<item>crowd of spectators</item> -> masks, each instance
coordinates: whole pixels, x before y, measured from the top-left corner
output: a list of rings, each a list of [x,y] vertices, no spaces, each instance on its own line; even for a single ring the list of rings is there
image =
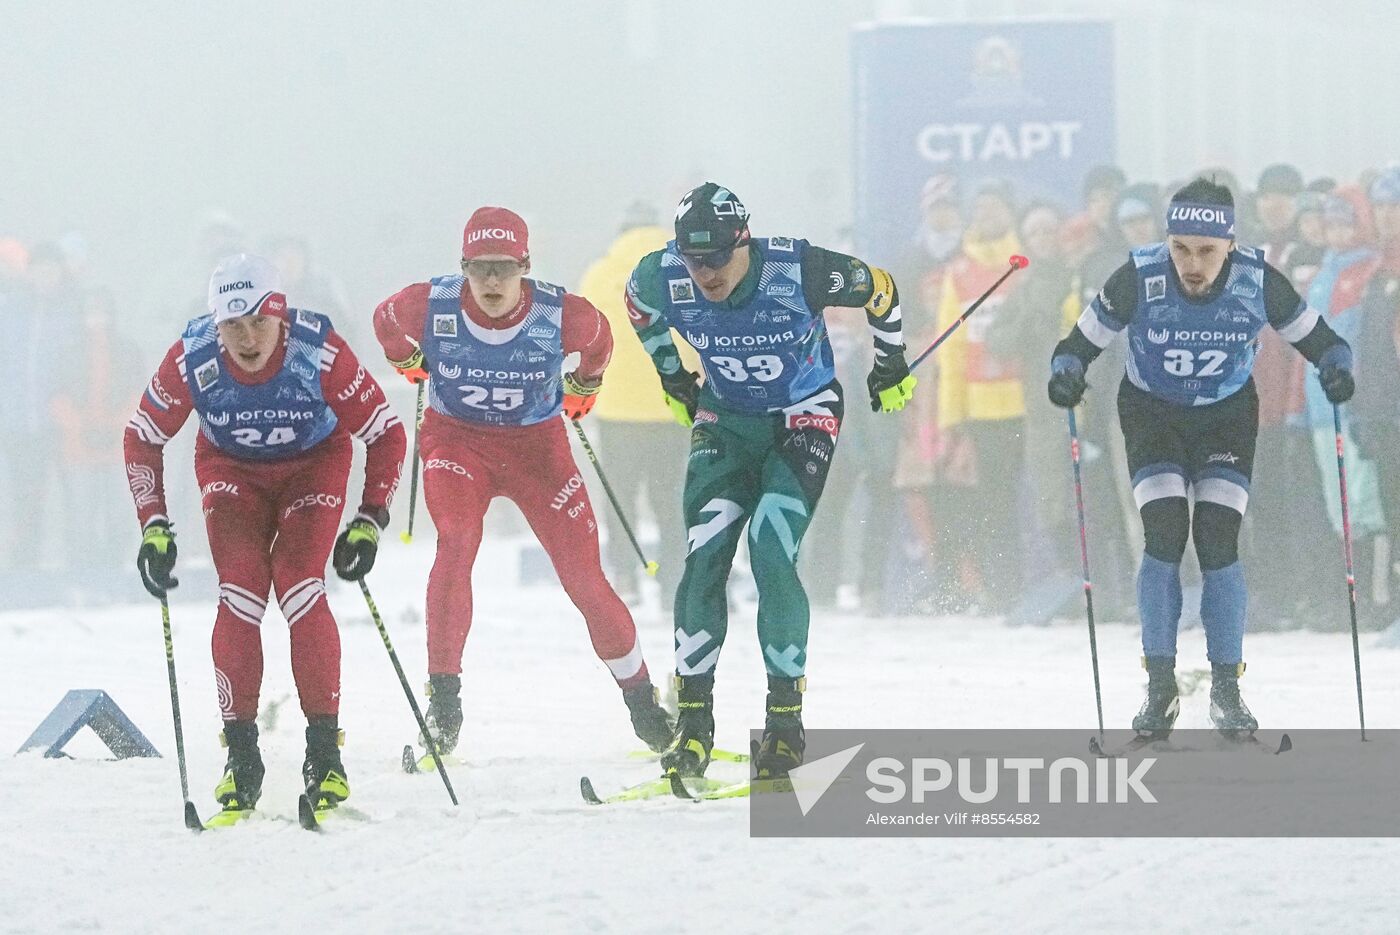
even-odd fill
[[[926,347],[1021,252],[1032,259],[930,359],[911,408],[896,416],[876,416],[851,404],[824,501],[802,556],[813,604],[880,614],[969,614],[1031,625],[1074,612],[1080,599],[1077,531],[1064,415],[1044,398],[1051,349],[1131,248],[1161,240],[1164,202],[1182,182],[1132,182],[1114,166],[1089,171],[1077,206],[1021,198],[1009,182],[934,175],[920,192],[920,221],[898,256],[885,258],[899,285],[910,352]],[[18,352],[0,375],[9,439],[0,460],[0,577],[12,588],[51,579],[58,599],[122,593],[135,538],[120,453],[121,430],[150,371],[182,322],[204,308],[202,284],[218,258],[254,248],[275,259],[292,303],[324,312],[361,345],[363,326],[335,279],[317,270],[304,238],[256,238],[219,213],[210,217],[193,243],[188,270],[169,288],[159,338],[140,332],[151,316],[124,316],[120,300],[89,273],[88,245],[76,234],[37,244],[0,236],[0,324]],[[1376,169],[1344,183],[1279,164],[1266,168],[1249,190],[1225,169],[1202,170],[1236,193],[1240,243],[1257,245],[1356,351],[1358,393],[1343,414],[1362,626],[1381,627],[1400,615],[1400,553],[1400,392],[1400,168]],[[1258,453],[1242,548],[1250,580],[1252,627],[1333,629],[1347,625],[1332,413],[1304,361],[1267,328],[1261,336],[1254,373],[1261,402]],[[631,336],[621,298],[626,275],[641,255],[664,244],[670,233],[653,209],[640,202],[628,207],[614,241],[577,284],[611,319],[618,349],[596,415],[600,445],[617,487],[663,557],[663,607],[684,558],[678,492],[684,469],[684,431],[669,423],[649,361]],[[1120,341],[1096,365],[1080,421],[1097,611],[1104,620],[1135,620],[1133,579],[1142,536],[1124,461],[1115,399],[1126,350]],[[869,356],[859,315],[827,315],[840,376],[850,388],[862,387]],[[609,570],[621,593],[632,599],[645,582],[623,537],[609,534]],[[190,492],[182,506],[197,517],[197,501]]]
[[[896,265],[910,347],[922,348],[1003,270],[1009,255],[1024,252],[1033,263],[995,295],[935,356],[936,374],[921,385],[923,416],[902,423],[895,483],[900,507],[885,520],[896,528],[907,558],[877,591],[861,595],[870,610],[956,612],[1004,616],[1014,623],[1036,623],[1073,610],[1080,598],[1078,540],[1065,417],[1045,399],[1051,349],[1131,248],[1163,240],[1164,202],[1189,177],[1160,184],[1130,180],[1114,166],[1101,166],[1086,174],[1079,206],[1021,200],[1007,183],[988,179],[966,188],[950,175],[935,175],[922,188],[921,222]],[[1400,167],[1367,171],[1355,180],[1306,179],[1296,167],[1276,163],[1247,188],[1227,170],[1207,168],[1198,173],[1230,186],[1239,209],[1238,242],[1263,248],[1267,260],[1289,276],[1299,292],[1357,351],[1358,399],[1343,408],[1352,531],[1355,541],[1363,626],[1380,627],[1393,620],[1391,590],[1397,569],[1390,553],[1400,515]],[[1261,401],[1258,453],[1242,549],[1251,583],[1251,626],[1257,629],[1346,627],[1348,621],[1332,411],[1304,360],[1267,328],[1260,337],[1254,374]],[[1107,619],[1135,619],[1132,587],[1142,534],[1126,471],[1115,402],[1127,347],[1120,340],[1096,363],[1080,423],[1085,455],[1085,488],[1098,612]]]

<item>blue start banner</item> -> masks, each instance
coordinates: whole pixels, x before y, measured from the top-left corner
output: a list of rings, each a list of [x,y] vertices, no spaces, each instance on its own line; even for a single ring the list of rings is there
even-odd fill
[[[1113,30],[1111,23],[1091,21],[1049,21],[1045,22],[876,24],[858,27],[853,34],[855,111],[856,237],[862,255],[889,262],[909,239],[919,224],[920,192],[928,178],[944,172],[956,176],[965,197],[982,178],[1010,180],[1021,203],[1033,198],[1051,199],[1072,211],[1080,208],[1082,179],[1089,167],[1115,161]]]

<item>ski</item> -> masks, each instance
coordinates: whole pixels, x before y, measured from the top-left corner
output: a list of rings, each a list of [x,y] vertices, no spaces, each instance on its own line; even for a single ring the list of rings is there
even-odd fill
[[[1293,749],[1291,737],[1284,732],[1276,746],[1267,744],[1253,734],[1238,736],[1218,734],[1222,745],[1216,748],[1184,747],[1173,745],[1166,735],[1151,735],[1135,737],[1119,748],[1105,749],[1096,737],[1091,737],[1089,747],[1092,754],[1097,757],[1115,758],[1150,747],[1155,752],[1206,752],[1227,751],[1231,749],[1249,749],[1270,755],[1280,755]]]
[[[678,797],[685,798],[690,796],[677,796],[674,785],[676,780],[673,773],[640,782],[607,796],[599,795],[590,779],[585,776],[580,778],[580,790],[584,801],[591,805],[599,805],[656,798]],[[729,781],[700,776],[686,779],[696,796],[715,797],[712,793],[740,784]]]
[[[419,757],[415,749],[411,744],[404,746],[401,756],[401,767],[405,773],[411,774],[426,773],[433,773],[436,769],[436,764],[432,753],[426,753]],[[445,754],[442,761],[444,765],[453,767],[465,765],[463,761],[450,754]]]
[[[303,794],[299,797],[298,806],[298,820],[301,827],[310,831],[321,831],[320,817],[317,813],[317,809],[312,804],[308,796]]]
[[[658,777],[627,787],[616,793],[606,796],[600,796],[596,791],[590,779],[586,776],[580,778],[580,791],[585,802],[591,805],[613,804],[619,802],[634,801],[667,796],[671,793],[670,785],[666,777]]]
[[[719,762],[746,763],[750,761],[750,754],[716,748],[711,751],[711,761]],[[661,754],[647,750],[635,750],[627,755],[631,759],[658,761]]]
[[[684,778],[674,773],[644,781],[607,796],[599,795],[589,777],[580,778],[580,791],[585,802],[591,805],[601,805],[668,797],[695,802],[710,800],[748,797],[752,794],[788,791],[793,787],[788,779],[730,781],[701,776]]]
[[[669,775],[671,793],[678,798],[695,802],[711,800],[749,797],[754,794],[762,794],[793,791],[790,779],[784,777],[769,779],[750,779],[728,783],[698,777],[708,784],[693,789],[694,777],[691,781],[692,785],[688,785],[686,779],[676,774]]]
[[[252,817],[257,814],[254,808],[243,809],[231,808],[225,808],[215,814],[207,821],[201,825],[201,830],[214,830],[231,827]]]
[[[184,806],[184,823],[187,829],[197,832],[201,832],[206,829],[204,822],[200,819],[197,809],[191,801],[185,799]]]
[[[366,816],[352,809],[343,807],[339,802],[322,799],[314,805],[308,795],[302,794],[298,801],[298,823],[306,830],[318,831],[322,829],[327,820],[333,818],[337,821],[347,818],[364,820]]]

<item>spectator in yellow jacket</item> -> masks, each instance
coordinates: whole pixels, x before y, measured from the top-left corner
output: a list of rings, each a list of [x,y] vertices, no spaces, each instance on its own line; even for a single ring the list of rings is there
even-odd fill
[[[687,538],[681,514],[681,492],[685,471],[685,430],[676,424],[667,408],[655,367],[639,341],[616,341],[604,385],[592,413],[597,422],[599,453],[616,494],[639,536],[644,534],[636,527],[643,501],[655,523],[659,542],[649,548],[648,557],[658,561],[663,609],[669,610],[683,569]],[[672,233],[658,224],[654,206],[638,201],[626,210],[620,232],[606,252],[588,267],[577,290],[604,313],[615,335],[631,332],[624,297],[627,280],[643,255],[664,248]],[[625,601],[636,602],[641,563],[626,536],[610,514],[605,516],[605,561],[611,581]],[[690,347],[679,338],[675,339],[687,368],[699,369]]]
[[[1017,512],[1024,455],[1023,431],[1025,407],[1018,361],[995,355],[985,341],[989,329],[995,324],[1000,306],[1018,285],[1014,279],[1007,282],[937,351],[939,424],[953,446],[971,449],[971,486],[944,506],[957,526],[964,529],[966,549],[979,574],[976,603],[986,612],[1002,613],[1017,603],[1021,590],[1020,551]],[[989,178],[977,187],[961,254],[950,264],[941,294],[937,328],[944,329],[1008,268],[1009,257],[1022,251],[1015,229],[1015,203],[1009,183]]]

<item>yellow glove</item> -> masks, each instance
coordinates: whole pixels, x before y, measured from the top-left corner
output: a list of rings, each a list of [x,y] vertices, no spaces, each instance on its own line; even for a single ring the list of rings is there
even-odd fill
[[[902,410],[911,398],[918,379],[911,375],[902,353],[893,353],[877,360],[866,380],[871,402],[871,409],[875,412],[889,412]]]

